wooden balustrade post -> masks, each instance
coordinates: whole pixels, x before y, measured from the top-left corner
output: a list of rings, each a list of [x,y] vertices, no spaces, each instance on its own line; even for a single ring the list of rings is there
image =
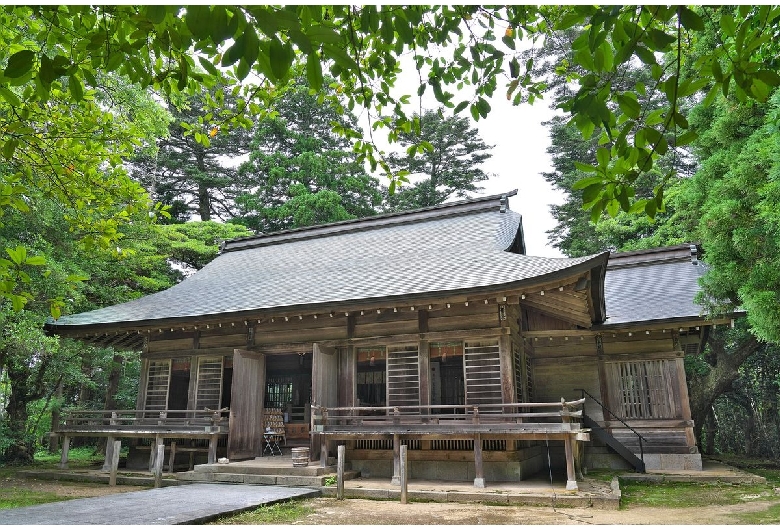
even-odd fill
[[[320,438],[321,442],[320,457],[320,467],[324,468],[327,467],[328,451],[328,441],[326,436],[322,433]],[[327,419],[327,409],[324,407],[322,407],[322,431],[325,431]]]
[[[408,477],[407,470],[407,445],[405,444],[400,447],[400,475],[401,493],[400,502],[403,504],[407,504],[408,500],[407,498],[408,494],[408,485],[407,481]]]
[[[118,467],[121,449],[121,440],[117,440],[110,443],[111,449],[110,451],[112,456],[110,465],[109,486],[117,486],[117,479]],[[107,441],[107,453],[109,452],[108,445]]]
[[[101,469],[102,472],[110,471],[113,458],[113,450],[115,438],[112,436],[108,436],[106,443],[104,463]]]
[[[391,485],[400,485],[400,433],[393,433],[393,475],[391,479]]]
[[[155,447],[152,449],[155,454],[154,467],[153,471],[154,477],[154,487],[157,488],[162,487],[162,472],[164,457],[164,441],[162,437],[159,436],[155,438]]]
[[[63,437],[61,458],[60,462],[59,467],[63,469],[67,469],[68,465],[68,456],[70,440],[70,436],[64,435]]]
[[[173,440],[170,445],[169,458],[168,472],[173,474],[175,467],[175,462],[176,446],[177,444],[175,440]]]
[[[474,438],[475,475],[474,483],[474,487],[481,488],[485,487],[482,449],[481,436],[478,432]],[[474,406],[473,424],[479,425],[479,412],[478,407]]]
[[[208,464],[215,464],[217,461],[217,455],[216,457],[217,450],[218,436],[215,434],[209,437]]]
[[[567,471],[567,478],[566,491],[578,491],[578,487],[575,473],[573,451],[573,439],[574,435],[567,435],[564,441],[565,443],[566,469]]]
[[[344,500],[344,477],[345,455],[345,445],[339,445],[337,449],[337,500]]]

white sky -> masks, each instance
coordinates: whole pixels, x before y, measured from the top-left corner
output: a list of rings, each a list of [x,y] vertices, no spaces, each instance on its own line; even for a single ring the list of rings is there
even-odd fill
[[[517,190],[517,195],[509,199],[510,208],[522,215],[527,254],[532,256],[565,257],[559,250],[549,245],[546,232],[556,226],[549,209],[550,204],[562,204],[565,198],[563,193],[556,190],[544,180],[541,174],[552,170],[551,159],[546,150],[550,143],[549,131],[541,123],[554,117],[555,111],[549,108],[549,99],[537,100],[532,106],[525,103],[515,107],[507,99],[503,81],[499,80],[497,90],[490,100],[491,110],[487,118],[473,123],[468,107],[458,115],[468,118],[479,131],[481,137],[489,145],[493,145],[492,157],[481,166],[491,177],[481,184],[484,190],[473,197],[492,195]],[[411,60],[402,57],[401,63],[403,70],[396,85],[397,94],[412,94],[411,106],[407,111],[411,113],[419,109],[420,102],[416,95],[419,84],[419,78]],[[423,109],[434,109],[439,107],[429,86],[422,98]],[[381,144],[382,132],[374,137]],[[453,100],[456,104],[462,99],[457,97]],[[443,87],[451,92],[455,87]],[[366,120],[361,117],[361,123],[365,124]]]

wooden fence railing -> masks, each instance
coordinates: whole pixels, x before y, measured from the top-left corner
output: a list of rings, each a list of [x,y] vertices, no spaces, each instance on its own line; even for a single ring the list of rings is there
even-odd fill
[[[516,430],[520,431],[535,430],[567,431],[571,421],[581,418],[584,399],[566,402],[563,398],[560,402],[542,403],[518,403],[471,405],[438,405],[383,407],[312,407],[312,426],[314,432],[327,433],[346,433],[380,429],[387,432],[398,430],[436,433],[443,430],[462,430],[466,433],[491,431],[491,427],[501,431]]]
[[[215,433],[226,433],[228,429],[228,416],[229,410],[226,408],[217,410],[204,409],[200,410],[168,410],[160,411],[138,410],[77,410],[63,411],[59,425],[54,428],[52,432],[67,433],[93,433],[123,431],[133,432],[150,430],[155,431],[163,430],[181,432],[197,431]]]

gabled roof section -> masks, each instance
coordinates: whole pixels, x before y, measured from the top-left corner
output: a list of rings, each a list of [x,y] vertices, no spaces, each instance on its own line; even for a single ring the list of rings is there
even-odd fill
[[[390,303],[418,298],[453,296],[519,288],[591,271],[593,277],[603,277],[607,254],[568,259],[526,256],[522,239],[521,216],[509,209],[508,198],[513,192],[417,210],[239,239],[226,243],[221,254],[201,270],[169,289],[125,303],[85,313],[63,317],[47,326],[52,331],[79,330],[128,329],[188,322],[202,318],[227,318],[278,314],[287,311],[325,311],[351,304]],[[601,284],[598,280],[597,307],[603,307]],[[603,310],[599,310],[595,321],[603,321]]]
[[[698,280],[706,269],[698,258],[698,249],[696,245],[684,245],[610,254],[606,275],[604,293],[606,302],[607,318],[602,327],[618,326],[634,323],[670,323],[683,320],[702,320],[703,308],[693,301],[700,289]]]
[[[521,221],[521,216],[508,209],[508,198],[516,195],[517,189],[507,193],[465,200],[407,211],[382,214],[366,218],[349,220],[315,226],[292,229],[266,234],[260,234],[231,240],[223,243],[221,250],[227,252],[307,240],[327,236],[335,236],[416,223],[457,216],[468,215],[484,211],[495,211],[497,201],[501,212],[509,214],[503,219],[497,244],[507,243],[505,250],[509,250],[515,241]],[[524,241],[519,247],[525,252]]]

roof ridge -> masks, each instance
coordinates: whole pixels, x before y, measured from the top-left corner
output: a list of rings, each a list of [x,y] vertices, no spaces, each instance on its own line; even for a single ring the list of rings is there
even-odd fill
[[[490,202],[500,201],[517,194],[516,189],[506,193],[474,198],[406,211],[381,214],[373,216],[336,222],[325,224],[291,229],[265,234],[259,234],[225,241],[220,248],[221,252],[227,252],[278,244],[291,241],[299,241],[323,236],[349,233],[402,224],[413,223],[453,216],[463,215],[494,208]]]

